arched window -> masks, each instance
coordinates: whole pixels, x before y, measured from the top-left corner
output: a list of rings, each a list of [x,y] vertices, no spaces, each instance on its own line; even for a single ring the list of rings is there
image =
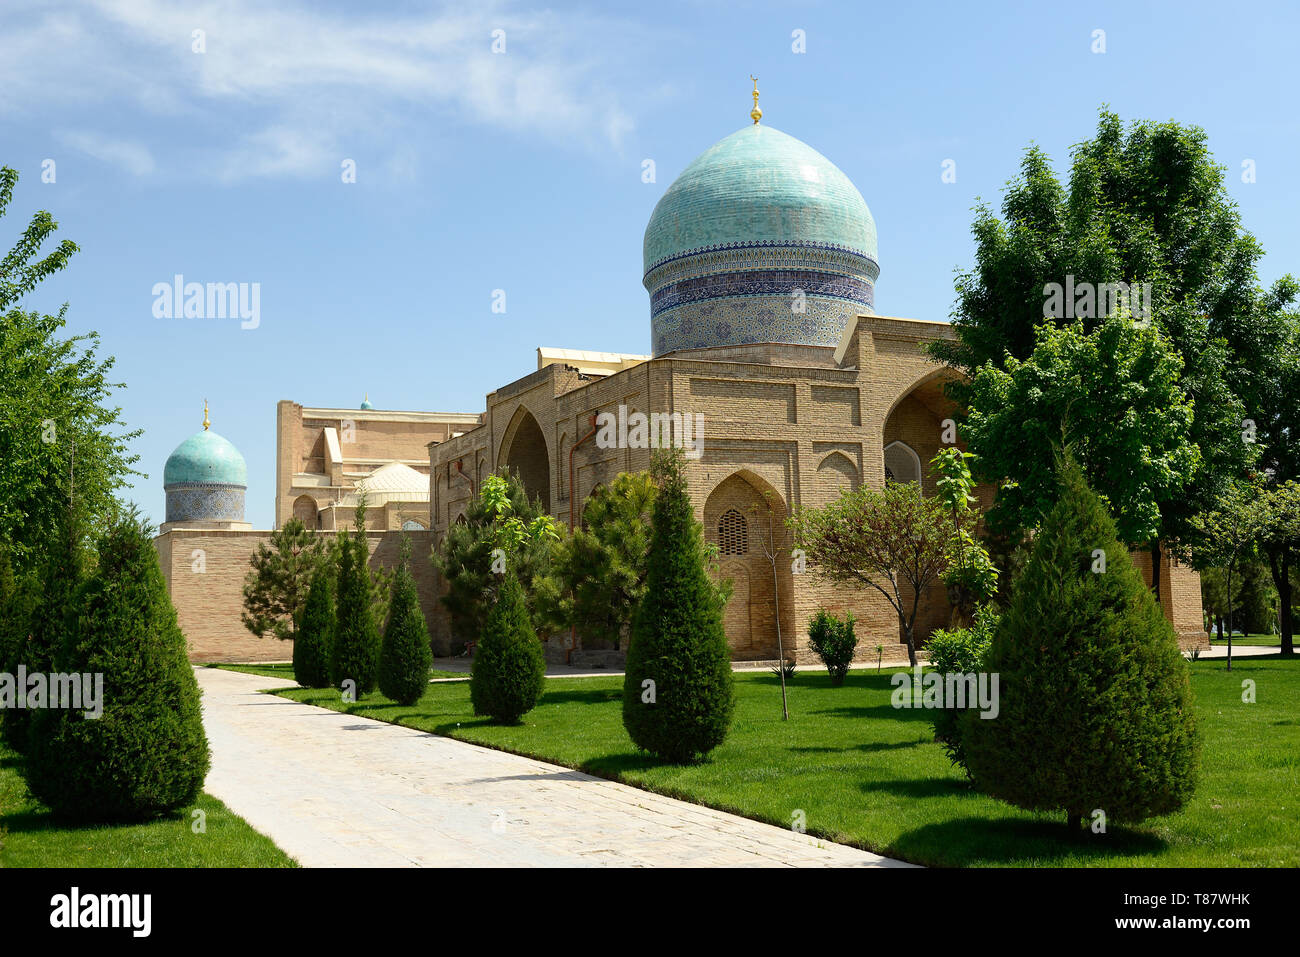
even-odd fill
[[[425,531],[426,529],[422,523],[418,521],[408,519],[402,523],[401,529],[404,531]]]
[[[748,554],[748,531],[745,519],[738,510],[733,508],[726,511],[720,516],[718,526],[718,543],[721,554],[737,556]]]
[[[904,443],[896,440],[884,449],[885,478],[887,482],[914,483],[919,487],[921,480],[921,472],[920,459],[916,452]]]

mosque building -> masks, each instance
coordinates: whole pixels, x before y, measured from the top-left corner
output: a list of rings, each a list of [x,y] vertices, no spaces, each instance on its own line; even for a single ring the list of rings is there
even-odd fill
[[[944,444],[945,421],[955,415],[943,385],[957,373],[929,358],[925,346],[954,335],[948,323],[875,315],[874,288],[880,272],[875,221],[862,195],[843,172],[809,145],[762,122],[755,83],[752,123],[714,144],[685,168],[657,203],[644,233],[643,272],[650,308],[650,356],[539,347],[535,370],[488,393],[482,414],[422,413],[305,408],[281,401],[278,416],[276,524],[294,515],[323,530],[347,526],[358,489],[382,505],[371,518],[377,562],[389,563],[402,527],[436,547],[466,510],[484,478],[501,468],[516,472],[529,493],[566,525],[581,521],[582,505],[595,488],[624,472],[649,468],[651,449],[623,428],[612,442],[597,423],[651,418],[667,427],[693,422],[697,446],[687,458],[687,478],[696,513],[733,589],[724,619],[735,660],[772,660],[783,655],[810,664],[806,624],[818,608],[855,614],[861,658],[905,659],[897,614],[875,590],[828,584],[795,560],[785,521],[793,508],[826,505],[847,488],[893,481],[917,483],[923,495],[935,493],[935,478],[926,464]],[[230,513],[237,488],[242,522],[243,468],[217,468],[206,486],[200,469],[167,466],[168,520],[161,542],[192,517]],[[1161,563],[1161,602],[1185,644],[1204,642],[1198,575],[1170,558]],[[436,653],[446,655],[474,636],[456,635],[436,596],[442,588],[432,569],[421,569],[421,597]],[[569,640],[567,632],[547,640],[548,659],[617,665],[622,653]],[[921,598],[917,638],[949,622],[950,607],[941,585]],[[241,535],[245,571],[252,534],[186,524],[184,535]],[[203,654],[224,654],[217,631],[204,624]],[[172,543],[169,582],[183,572],[183,550]],[[237,608],[217,614],[227,620],[223,634],[241,631]],[[212,441],[213,466],[233,459]],[[202,508],[185,496],[200,490],[210,495]],[[1134,559],[1150,573],[1149,555],[1138,553]],[[992,502],[991,488],[979,493],[983,508]],[[350,428],[350,456],[339,437]]]

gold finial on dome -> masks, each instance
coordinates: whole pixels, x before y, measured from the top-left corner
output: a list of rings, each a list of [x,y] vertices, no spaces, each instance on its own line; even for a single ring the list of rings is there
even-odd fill
[[[204,410],[203,429],[208,430],[210,425],[209,416],[208,401],[205,397],[204,404]]]
[[[754,84],[754,88],[752,93],[753,101],[753,108],[750,115],[755,125],[758,124],[762,116],[762,111],[758,104],[760,93],[757,84],[757,78],[751,74],[750,77]]]

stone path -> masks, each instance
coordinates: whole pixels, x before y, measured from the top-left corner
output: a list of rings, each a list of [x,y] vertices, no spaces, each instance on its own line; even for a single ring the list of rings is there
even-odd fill
[[[911,866],[881,856],[636,789],[535,760],[360,717],[338,713],[259,693],[261,689],[291,686],[292,682],[198,667],[205,725],[213,755],[206,789],[305,866]]]

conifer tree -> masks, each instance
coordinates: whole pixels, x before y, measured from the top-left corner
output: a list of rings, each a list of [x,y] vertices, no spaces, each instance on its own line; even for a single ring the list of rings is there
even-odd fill
[[[313,576],[308,593],[306,604],[293,646],[293,665],[295,680],[304,687],[313,688],[329,687],[330,683],[329,665],[336,614],[333,593],[333,576],[328,568],[318,567]]]
[[[20,665],[29,673],[50,673],[57,650],[63,645],[73,624],[74,601],[82,575],[83,564],[75,514],[67,507],[59,518],[58,529],[41,558],[39,572],[16,580],[11,605],[13,618],[6,626],[9,647],[6,660],[0,662],[0,670],[16,675]],[[2,725],[4,741],[21,754],[27,750],[32,712],[22,709],[4,711]]]
[[[1045,519],[985,659],[988,672],[999,676],[998,713],[990,719],[971,709],[960,716],[965,762],[978,788],[1025,810],[1063,810],[1072,829],[1100,809],[1110,822],[1132,822],[1180,809],[1194,792],[1199,750],[1188,671],[1172,628],[1117,537],[1115,522],[1072,461],[1059,470],[1062,494]]]
[[[726,597],[708,576],[704,540],[689,497],[680,449],[658,454],[652,466],[660,487],[653,506],[646,590],[635,615],[625,671],[623,722],[635,745],[665,760],[683,762],[699,759],[721,743],[727,734],[734,706],[730,656],[721,617]]]
[[[370,583],[367,566],[367,544],[363,533],[340,532],[340,540],[335,626],[330,657],[330,680],[335,687],[341,687],[348,679],[354,682],[357,696],[373,691],[376,685],[379,644],[379,637],[372,608]]]
[[[47,709],[34,712],[26,772],[31,793],[59,815],[79,820],[131,821],[145,819],[191,805],[200,792],[209,767],[209,749],[201,720],[199,691],[148,527],[132,512],[117,520],[99,542],[97,568],[76,594],[76,628],[66,633],[54,656],[53,670],[62,674],[102,675],[101,715],[86,712],[92,703],[82,698],[83,709]]]
[[[515,723],[535,706],[541,695],[545,676],[545,660],[541,645],[532,625],[521,585],[513,570],[508,568],[504,574],[474,653],[470,684],[471,700],[475,715],[486,715],[505,723]]]
[[[387,697],[408,707],[418,701],[428,688],[432,654],[429,634],[419,602],[415,581],[409,568],[410,552],[409,540],[404,539],[402,545],[402,562],[393,578],[388,621],[383,635],[378,675],[379,690]]]

